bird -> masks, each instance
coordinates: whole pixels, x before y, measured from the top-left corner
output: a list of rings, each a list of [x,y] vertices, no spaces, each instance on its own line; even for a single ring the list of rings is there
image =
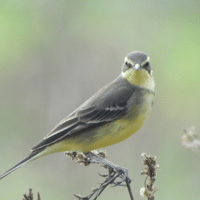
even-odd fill
[[[69,151],[80,151],[83,153],[87,153],[91,151],[115,144],[128,138],[140,129],[148,117],[152,108],[155,94],[155,84],[150,63],[150,57],[142,51],[133,51],[126,56],[122,65],[120,75],[110,83],[101,89],[74,111],[57,124],[47,135],[44,139],[31,149],[31,153],[21,161],[5,172],[0,176],[0,180],[17,169],[23,166],[29,162],[39,158],[53,153]]]

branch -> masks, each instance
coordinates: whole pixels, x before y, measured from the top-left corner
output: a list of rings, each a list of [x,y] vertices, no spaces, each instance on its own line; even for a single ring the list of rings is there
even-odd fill
[[[30,187],[28,197],[25,193],[24,196],[23,200],[33,200],[33,195],[32,190]],[[39,192],[37,194],[37,200],[41,200]]]
[[[159,169],[159,164],[157,162],[157,158],[154,156],[148,155],[144,153],[142,154],[143,158],[143,168],[141,172],[141,175],[145,175],[146,177],[144,184],[144,188],[143,186],[140,190],[140,194],[142,197],[146,196],[148,200],[153,200],[155,199],[154,194],[157,190],[156,186],[154,185],[155,179],[156,181],[157,172]]]
[[[84,164],[84,166],[87,166],[91,164],[101,164],[104,168],[108,169],[108,174],[104,175],[99,174],[100,176],[105,178],[105,179],[101,184],[100,182],[100,187],[99,187],[95,189],[88,195],[84,197],[80,195],[75,194],[74,196],[78,198],[78,200],[90,200],[94,195],[94,200],[96,200],[100,195],[106,188],[108,185],[112,185],[113,187],[120,186],[127,186],[130,197],[131,200],[134,200],[130,185],[131,181],[131,180],[128,176],[128,170],[117,165],[116,165],[109,161],[104,158],[107,156],[105,152],[101,151],[94,151],[84,154],[80,152],[69,151],[71,152],[67,152],[64,154],[69,156],[79,164]],[[116,181],[117,178],[120,178],[120,181]],[[125,182],[125,184],[121,183]]]

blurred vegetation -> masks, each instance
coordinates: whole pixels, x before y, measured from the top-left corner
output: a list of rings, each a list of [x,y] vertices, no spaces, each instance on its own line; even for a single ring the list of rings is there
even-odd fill
[[[53,0],[17,1],[9,1],[1,0],[0,5],[0,123],[1,130],[0,151],[0,169],[2,173],[29,153],[29,149],[42,139],[59,121],[87,99],[95,92],[118,76],[125,55],[134,50],[142,50],[150,56],[156,82],[157,92],[153,110],[148,120],[140,131],[128,140],[107,148],[108,158],[115,163],[128,168],[132,181],[132,187],[135,199],[141,199],[138,192],[143,185],[143,179],[140,175],[142,160],[140,154],[144,152],[157,156],[161,169],[158,175],[156,184],[159,189],[154,196],[158,199],[174,199],[178,200],[199,199],[200,165],[199,152],[188,151],[181,146],[181,138],[183,134],[183,129],[195,125],[198,133],[200,129],[199,124],[200,108],[199,104],[200,100],[199,80],[200,68],[200,1],[178,0],[159,0],[149,1],[131,0],[121,1],[73,0],[57,1]],[[73,193],[87,194],[97,181],[98,177],[97,171],[103,172],[98,166],[85,167],[77,165],[60,152],[29,164],[0,181],[0,199],[12,200],[19,199],[30,187],[40,192],[42,199],[73,199]],[[99,199],[109,200],[128,199],[127,189],[123,188],[116,190],[110,187]]]

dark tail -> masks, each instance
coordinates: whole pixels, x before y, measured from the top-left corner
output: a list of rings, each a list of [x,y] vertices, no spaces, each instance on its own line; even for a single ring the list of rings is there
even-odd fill
[[[39,151],[33,151],[30,155],[26,157],[21,161],[11,168],[5,172],[1,175],[0,174],[0,179],[1,179],[8,175],[17,169],[23,166],[30,161],[38,157],[37,155],[41,152]]]

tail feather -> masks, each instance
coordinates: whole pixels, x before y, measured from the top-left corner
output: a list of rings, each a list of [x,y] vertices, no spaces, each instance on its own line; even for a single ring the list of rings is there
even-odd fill
[[[36,151],[33,151],[30,155],[26,157],[21,161],[5,172],[1,175],[0,174],[0,179],[1,179],[8,175],[17,169],[23,166],[27,163],[31,161],[32,160],[36,159],[37,158],[39,153],[41,152],[39,151],[40,152]]]

